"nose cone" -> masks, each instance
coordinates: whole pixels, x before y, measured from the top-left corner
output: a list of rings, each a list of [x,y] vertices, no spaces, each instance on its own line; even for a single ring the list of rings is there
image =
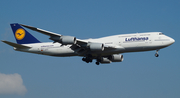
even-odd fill
[[[170,42],[172,45],[175,41],[173,38],[170,38]]]
[[[173,44],[175,41],[173,38],[166,36],[168,37],[164,38],[164,42],[163,40],[164,45],[168,46]]]

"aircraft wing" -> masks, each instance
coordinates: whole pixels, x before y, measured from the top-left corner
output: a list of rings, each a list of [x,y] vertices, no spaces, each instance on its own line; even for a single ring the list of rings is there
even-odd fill
[[[34,31],[36,31],[49,36],[52,37],[59,37],[63,36],[63,35],[55,33],[48,31],[38,28],[34,27],[21,24],[20,25],[24,27],[25,27]],[[77,39],[77,44],[87,44],[88,42],[83,40]],[[49,38],[52,40],[53,40],[53,39]],[[56,40],[54,40],[54,41],[55,41]]]
[[[30,26],[25,25],[23,24],[19,24],[24,27],[25,27],[34,31],[40,32],[40,33],[50,36],[49,40],[50,39],[56,42],[57,42],[58,38],[59,40],[61,36],[62,38],[63,35],[55,33],[48,31],[38,28]],[[92,43],[90,42],[89,42],[86,40],[76,39],[77,42],[76,43],[77,45],[83,48],[85,48],[86,47],[88,43]],[[117,48],[115,46],[105,45],[104,44],[104,48],[111,49]]]
[[[34,31],[36,31],[49,36],[62,36],[62,35],[48,31],[38,28],[34,27],[21,24],[20,25],[24,27],[25,27]]]

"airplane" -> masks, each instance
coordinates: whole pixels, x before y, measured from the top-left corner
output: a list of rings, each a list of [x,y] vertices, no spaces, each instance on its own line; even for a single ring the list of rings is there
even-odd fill
[[[32,53],[45,55],[52,56],[62,57],[77,56],[81,56],[83,61],[87,63],[89,63],[96,59],[96,65],[103,64],[108,64],[112,62],[122,62],[124,58],[123,57],[122,53],[147,51],[156,50],[155,56],[157,57],[159,56],[158,51],[163,48],[169,46],[175,42],[176,41],[172,38],[165,35],[161,32],[147,32],[143,33],[123,34],[110,36],[94,39],[77,39],[76,37],[70,36],[66,36],[48,31],[38,28],[26,25],[15,23],[9,25],[11,26],[13,32],[17,43],[15,43],[3,40],[1,41],[3,42],[15,48],[14,49],[14,50],[19,51]],[[53,41],[54,42],[41,42],[28,32],[23,27],[27,28],[31,30],[39,32],[46,35],[50,37],[49,39]]]

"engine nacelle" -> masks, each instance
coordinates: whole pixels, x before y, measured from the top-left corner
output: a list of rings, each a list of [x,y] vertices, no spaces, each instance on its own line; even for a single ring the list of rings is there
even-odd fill
[[[76,42],[76,37],[68,36],[63,36],[60,38],[62,42],[62,44],[68,45],[66,44],[76,44],[77,40]]]
[[[123,60],[123,55],[119,54],[121,55],[117,54],[113,54],[115,55],[112,55],[108,58],[113,62],[122,62]]]
[[[68,36],[63,36],[59,37],[55,36],[53,36],[49,39],[51,39],[58,42],[62,43],[63,45],[72,44],[76,44],[77,40],[76,41],[76,37]]]
[[[107,63],[111,63],[111,61],[107,58],[103,57],[100,59],[100,63],[104,64]]]
[[[90,45],[89,46],[91,51],[103,51],[104,49],[104,44],[100,43],[90,43]]]

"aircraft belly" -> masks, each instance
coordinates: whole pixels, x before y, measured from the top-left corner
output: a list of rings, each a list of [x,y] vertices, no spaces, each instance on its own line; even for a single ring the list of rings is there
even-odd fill
[[[74,51],[75,50],[70,49],[72,48],[66,47],[49,47],[45,48],[41,48],[26,50],[26,52],[28,52],[35,53],[44,55],[57,56],[64,56],[62,57],[67,56],[76,56],[76,55]]]
[[[160,49],[168,46],[161,46],[155,45],[157,46],[153,45],[148,45],[150,46],[137,47],[129,47],[125,48],[125,51],[123,52],[134,52],[147,51]]]
[[[111,50],[98,51],[91,51],[92,56],[93,55],[100,56],[98,55],[105,56],[115,54],[123,53],[124,52],[124,48],[119,48],[121,49],[111,49],[113,50],[109,49]]]

